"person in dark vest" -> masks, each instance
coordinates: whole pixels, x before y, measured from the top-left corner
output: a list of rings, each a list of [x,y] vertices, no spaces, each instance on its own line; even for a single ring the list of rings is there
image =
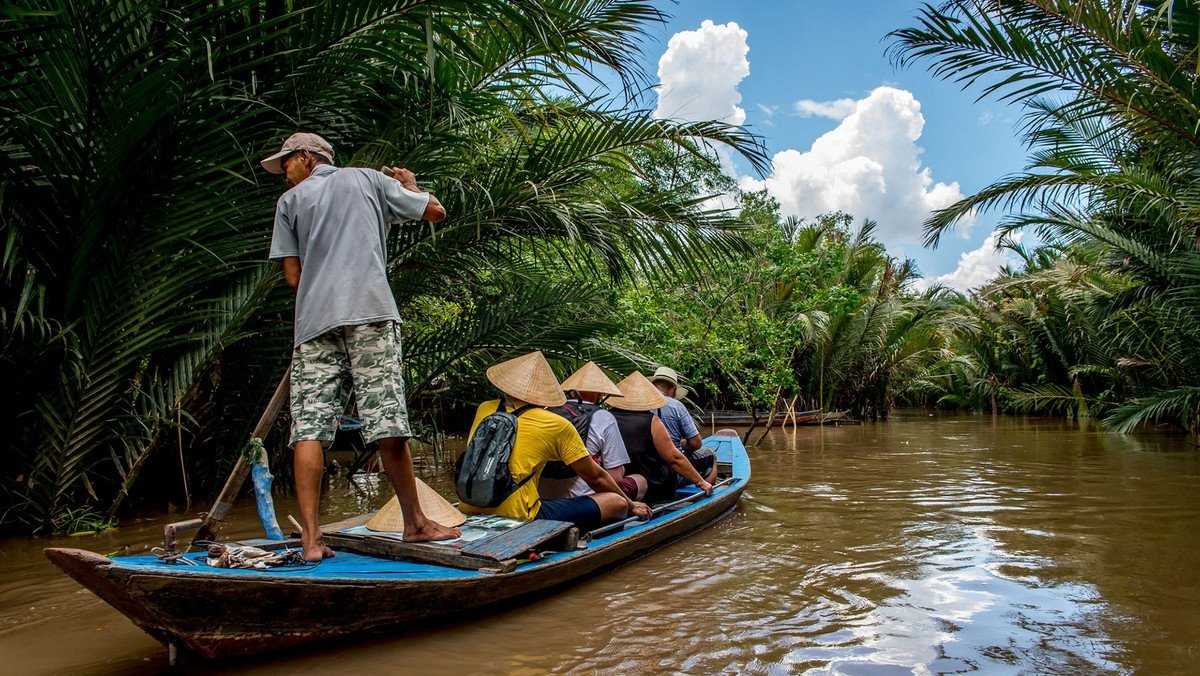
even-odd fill
[[[619,484],[624,477],[624,467],[630,462],[615,417],[600,405],[606,398],[622,396],[620,391],[598,365],[590,361],[563,381],[562,388],[568,398],[563,405],[548,409],[570,421],[579,433],[591,458]],[[556,462],[548,463],[539,480],[538,490],[543,500],[577,497],[594,494],[594,490],[568,466]]]
[[[632,487],[633,495],[651,504],[669,501],[674,498],[677,485],[677,477],[682,477],[708,495],[714,490],[710,482],[700,475],[684,455],[672,444],[670,436],[662,421],[654,412],[666,404],[665,398],[645,376],[635,371],[617,385],[623,396],[610,402],[630,459],[622,489],[629,495]]]
[[[507,408],[514,411],[528,404],[535,406],[520,415],[517,421],[515,443],[508,463],[513,481],[522,485],[496,507],[488,508],[461,503],[459,508],[466,514],[493,514],[522,520],[547,519],[571,522],[585,530],[632,515],[649,518],[650,512],[648,505],[628,499],[615,481],[592,460],[574,426],[563,417],[542,408],[563,405],[566,400],[560,384],[540,350],[494,365],[486,371],[487,378],[504,396]],[[595,493],[590,495],[543,501],[538,490],[538,478],[547,462],[562,461],[578,474]],[[502,400],[490,400],[479,405],[471,431],[471,437],[483,419],[497,410]]]

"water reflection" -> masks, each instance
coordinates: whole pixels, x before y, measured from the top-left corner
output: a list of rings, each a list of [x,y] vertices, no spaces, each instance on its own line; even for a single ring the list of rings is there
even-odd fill
[[[570,590],[504,613],[396,637],[222,668],[235,673],[276,673],[281,669],[382,671],[413,664],[430,673],[644,672],[873,674],[1179,671],[1188,665],[1200,623],[1200,588],[1192,571],[1200,549],[1192,534],[1200,511],[1200,462],[1194,449],[1176,436],[1117,437],[1061,422],[978,418],[929,419],[925,416],[884,424],[772,433],[752,454],[755,476],[737,513],[705,531]],[[43,563],[36,551],[47,541],[0,542],[7,572],[0,589],[0,652],[23,672],[146,673],[166,667],[158,645]],[[330,521],[376,506],[391,495],[386,481],[374,474],[333,481],[322,511]],[[150,520],[105,537],[69,542],[105,552],[130,542],[135,550],[156,538],[162,521]],[[256,526],[247,508],[230,535],[251,535]],[[66,636],[76,648],[69,656],[56,648]],[[280,514],[295,508],[281,498]],[[430,483],[448,489],[445,478]]]

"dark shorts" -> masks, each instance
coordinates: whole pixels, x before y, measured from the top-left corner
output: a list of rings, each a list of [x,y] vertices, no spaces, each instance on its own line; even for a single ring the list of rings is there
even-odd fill
[[[711,448],[707,446],[702,446],[701,448],[690,452],[684,452],[685,456],[700,475],[707,480],[709,474],[715,465],[716,461],[715,451]],[[679,475],[677,483],[677,487],[684,487],[693,485],[691,481]]]
[[[541,500],[541,506],[536,518],[561,521],[573,523],[582,530],[591,530],[601,525],[601,511],[599,506],[594,500],[587,496],[569,498]]]

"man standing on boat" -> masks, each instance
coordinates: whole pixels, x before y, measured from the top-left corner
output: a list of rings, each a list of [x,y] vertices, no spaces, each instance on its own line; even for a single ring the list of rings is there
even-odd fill
[[[366,442],[378,441],[381,460],[398,497],[404,517],[406,542],[456,538],[460,532],[427,519],[420,508],[408,440],[411,435],[405,400],[399,332],[400,317],[386,273],[386,237],[392,224],[419,219],[437,222],[445,218],[445,210],[433,195],[419,190],[412,171],[393,167],[391,177],[375,170],[334,167],[332,145],[316,134],[301,132],[288,137],[280,151],[260,162],[269,173],[283,174],[289,188],[277,202],[270,257],[282,263],[285,280],[296,293],[294,345],[291,368],[291,411],[295,477],[305,559],[314,562],[334,555],[321,538],[318,515],[323,464],[323,447],[331,443],[351,393],[355,396]]]
[[[667,367],[659,367],[649,379],[665,397],[667,403],[656,412],[666,428],[674,445],[689,461],[696,470],[710,482],[715,480],[717,471],[715,455],[712,449],[702,446],[702,440],[696,425],[686,407],[680,400],[687,397],[688,391],[680,382],[681,378],[674,369]]]

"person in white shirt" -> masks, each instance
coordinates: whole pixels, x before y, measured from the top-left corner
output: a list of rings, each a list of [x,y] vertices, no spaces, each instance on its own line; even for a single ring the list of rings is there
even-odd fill
[[[619,484],[625,476],[624,468],[630,461],[614,415],[600,406],[610,396],[621,396],[621,392],[594,362],[589,361],[563,382],[562,387],[568,398],[564,404],[549,409],[570,421],[583,439],[586,448],[593,460]],[[538,487],[540,496],[549,499],[571,498],[593,494],[593,490],[567,466],[559,468],[552,462],[543,470]]]

